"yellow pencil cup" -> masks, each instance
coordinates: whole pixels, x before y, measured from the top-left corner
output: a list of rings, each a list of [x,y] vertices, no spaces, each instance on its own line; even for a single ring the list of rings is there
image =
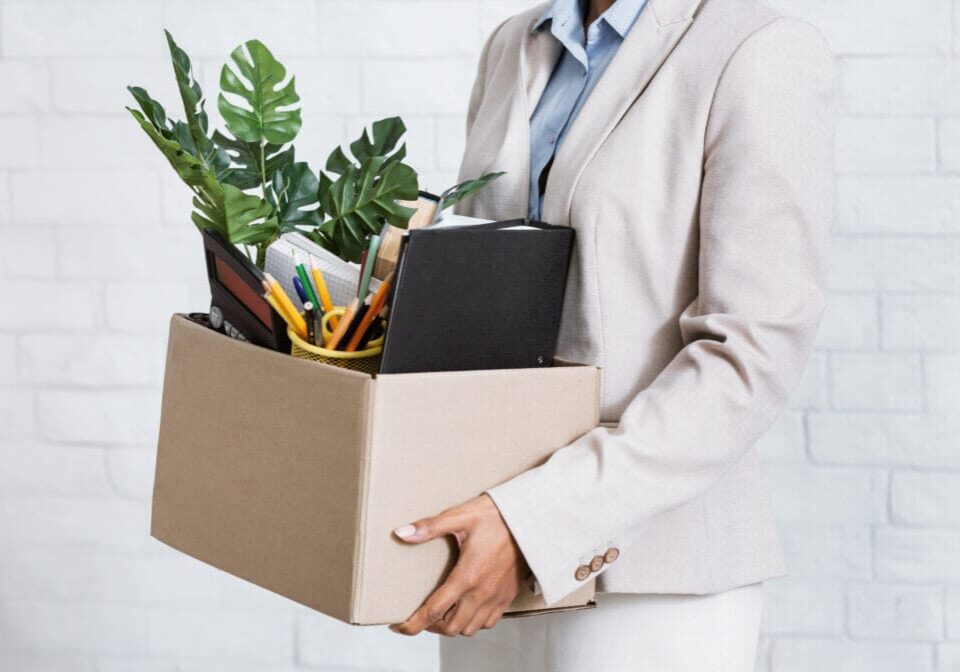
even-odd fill
[[[288,328],[288,332],[291,342],[291,356],[324,363],[365,373],[374,374],[378,371],[384,336],[369,341],[365,350],[352,352],[333,350],[311,344],[304,340],[293,330]],[[329,324],[331,318],[343,316],[345,307],[335,307],[323,315],[322,326],[324,341],[328,340],[332,334],[332,330]]]

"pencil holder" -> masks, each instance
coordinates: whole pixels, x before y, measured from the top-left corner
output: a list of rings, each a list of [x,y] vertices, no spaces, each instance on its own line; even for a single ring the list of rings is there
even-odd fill
[[[383,335],[368,342],[366,349],[351,352],[345,351],[333,350],[311,344],[304,340],[293,329],[287,329],[291,342],[291,355],[297,357],[374,375],[378,370],[382,351]],[[333,334],[329,323],[332,318],[342,316],[346,309],[342,307],[336,307],[324,314],[322,321],[322,329],[325,342]]]

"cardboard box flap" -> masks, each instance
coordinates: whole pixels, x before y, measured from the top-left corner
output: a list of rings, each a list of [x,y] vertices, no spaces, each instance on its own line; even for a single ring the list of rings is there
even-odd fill
[[[446,575],[457,557],[453,539],[438,540],[413,547],[394,539],[390,532],[398,526],[449,508],[544,461],[552,452],[591,430],[597,421],[599,371],[593,367],[575,366],[531,370],[524,369],[391,375],[379,376],[375,382],[369,475],[365,493],[366,507],[361,524],[364,531],[360,546],[362,571],[356,589],[354,622],[397,622],[408,616],[437,585],[436,577]],[[522,597],[524,609],[541,600],[532,595]]]
[[[228,572],[344,620],[350,617],[357,523],[372,383],[370,376],[300,360],[227,338],[177,315],[171,323],[154,494],[152,535],[176,548]],[[268,387],[251,381],[283,381],[282,386]],[[335,427],[323,419],[338,418]]]

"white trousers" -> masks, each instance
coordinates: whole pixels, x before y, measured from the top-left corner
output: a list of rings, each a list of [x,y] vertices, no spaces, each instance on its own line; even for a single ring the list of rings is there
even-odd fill
[[[758,583],[713,595],[597,594],[597,608],[548,615],[503,619],[491,630],[482,630],[472,637],[440,638],[440,668],[445,672],[753,672],[755,663],[762,603],[762,584]]]

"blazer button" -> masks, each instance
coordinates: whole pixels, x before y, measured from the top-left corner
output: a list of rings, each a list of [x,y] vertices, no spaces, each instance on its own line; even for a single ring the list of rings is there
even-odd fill
[[[584,581],[590,576],[591,572],[589,565],[581,565],[576,569],[575,576],[576,581]]]
[[[617,548],[609,548],[603,557],[604,562],[608,563],[608,564],[613,562],[618,558],[620,553]]]
[[[589,565],[591,572],[598,572],[603,566],[605,560],[605,556],[598,555],[594,557],[591,561]]]

